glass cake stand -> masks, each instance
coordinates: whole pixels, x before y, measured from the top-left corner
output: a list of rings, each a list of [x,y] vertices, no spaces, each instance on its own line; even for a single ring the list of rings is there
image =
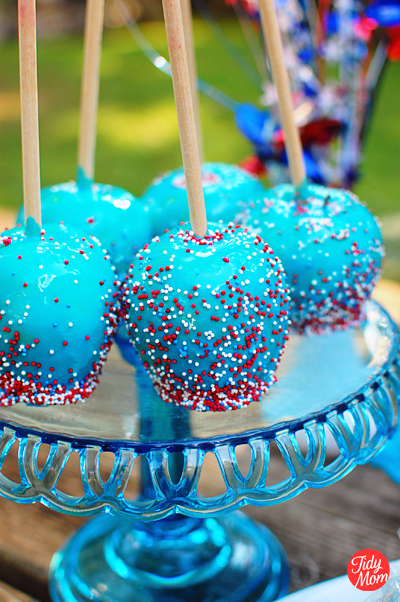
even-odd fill
[[[0,409],[0,469],[15,440],[19,440],[20,483],[13,482],[0,472],[0,495],[20,503],[40,502],[57,511],[77,515],[97,515],[72,536],[53,557],[50,579],[51,596],[55,602],[184,602],[268,602],[286,593],[290,579],[285,551],[272,533],[236,510],[246,504],[266,506],[289,500],[305,489],[326,487],[346,475],[357,464],[367,462],[387,439],[397,422],[397,402],[400,396],[399,332],[387,313],[375,302],[367,302],[366,320],[362,327],[324,336],[291,337],[278,372],[279,382],[262,400],[238,411],[217,414],[194,412],[160,401],[143,369],[133,367],[115,352],[109,360],[97,390],[84,405],[40,408],[22,405]],[[199,483],[206,456],[212,454],[225,484],[225,492],[208,498],[199,492]],[[58,484],[71,453],[79,452],[83,495],[71,495],[63,492]],[[269,456],[274,441],[289,472],[276,483],[268,484]],[[139,462],[142,485],[136,496],[128,495],[128,481]],[[251,450],[251,462],[247,474],[240,472],[238,446],[245,445]],[[108,479],[101,477],[100,458],[103,452],[113,452],[113,466]],[[335,458],[326,455],[327,436],[333,438],[338,448]],[[38,467],[38,453],[44,443],[50,450],[43,468]]]

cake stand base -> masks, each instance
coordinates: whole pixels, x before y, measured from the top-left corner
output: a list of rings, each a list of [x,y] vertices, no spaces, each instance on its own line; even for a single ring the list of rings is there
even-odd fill
[[[186,602],[268,602],[282,596],[287,592],[289,581],[288,562],[282,546],[272,533],[263,526],[254,522],[241,512],[235,512],[217,518],[195,519],[178,515],[151,523],[137,522],[107,515],[102,515],[91,520],[67,541],[53,557],[50,572],[50,593],[54,602]]]

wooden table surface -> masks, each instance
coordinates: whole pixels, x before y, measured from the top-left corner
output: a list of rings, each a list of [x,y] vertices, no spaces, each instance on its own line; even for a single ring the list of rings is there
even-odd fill
[[[297,590],[318,582],[344,574],[350,557],[359,549],[372,548],[379,550],[391,561],[400,557],[400,542],[396,534],[400,524],[400,489],[384,473],[367,465],[358,467],[346,477],[334,485],[323,489],[306,491],[293,500],[267,508],[246,508],[245,512],[270,528],[281,541],[287,552],[291,567],[291,591]],[[0,498],[0,602],[28,602],[36,599],[44,602],[50,600],[47,588],[47,575],[51,558],[64,539],[87,520],[59,514],[39,504],[21,505]],[[400,284],[384,281],[376,289],[375,296],[390,312],[400,324]],[[68,489],[72,491],[79,488],[77,472],[67,467],[63,476],[68,482]],[[206,486],[207,494],[218,490],[218,473],[210,467]],[[281,468],[278,458],[272,457],[270,470],[279,475]],[[4,467],[9,477],[15,474],[15,464]]]

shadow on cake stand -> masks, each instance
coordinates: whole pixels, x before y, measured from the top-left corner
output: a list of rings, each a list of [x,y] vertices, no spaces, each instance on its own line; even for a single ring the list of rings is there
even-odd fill
[[[376,302],[369,301],[366,322],[359,328],[324,336],[292,337],[278,372],[279,382],[262,401],[239,411],[220,414],[192,412],[159,400],[146,373],[138,365],[136,369],[115,354],[109,359],[98,389],[84,405],[41,408],[20,405],[0,409],[0,467],[18,439],[20,483],[13,482],[0,472],[0,495],[20,503],[40,502],[59,512],[85,516],[98,514],[69,539],[53,557],[50,574],[50,591],[54,602],[184,602],[266,602],[282,596],[289,587],[288,561],[280,543],[270,531],[236,510],[246,504],[266,506],[289,500],[305,489],[326,487],[343,477],[358,464],[367,462],[381,447],[396,425],[400,393],[399,332],[387,313]],[[206,454],[214,455],[227,491],[212,497],[201,496],[198,486]],[[79,452],[83,496],[65,494],[57,485],[72,452]],[[270,449],[274,441],[291,475],[274,484],[268,484]],[[127,484],[136,463],[140,463],[141,487],[135,498],[128,495]],[[100,457],[103,452],[114,453],[113,467],[107,480],[101,480]],[[246,476],[239,469],[238,447],[248,445],[252,460]],[[38,468],[38,454],[43,443],[51,447],[43,469]],[[327,439],[333,439],[337,447],[336,458],[326,456]]]

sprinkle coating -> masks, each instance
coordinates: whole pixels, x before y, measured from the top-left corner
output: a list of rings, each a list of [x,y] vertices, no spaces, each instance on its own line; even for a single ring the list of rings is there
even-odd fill
[[[250,205],[252,200],[259,197],[265,193],[265,188],[259,180],[235,165],[219,163],[204,163],[202,171],[202,181],[208,221],[215,222],[221,220],[227,223],[234,220],[237,213]],[[148,205],[155,235],[162,235],[166,229],[174,228],[189,220],[189,213],[184,173],[182,167],[160,175],[152,182],[143,195],[143,201]]]
[[[187,224],[155,239],[138,254],[124,289],[124,303],[130,336],[161,398],[197,411],[223,411],[239,409],[259,399],[276,379],[274,374],[285,347],[288,331],[290,303],[285,275],[280,260],[261,238],[234,224],[227,226],[209,224],[208,234],[203,238],[196,237]]]
[[[104,184],[97,184],[79,186],[73,181],[44,188],[41,193],[42,205],[42,218],[44,225],[54,223],[63,223],[69,227],[75,227],[87,234],[95,236],[107,250],[118,274],[123,275],[127,273],[132,257],[145,243],[150,241],[152,236],[152,230],[148,211],[144,204],[122,188]],[[22,207],[17,218],[17,223],[24,223],[24,212]]]
[[[12,405],[18,401],[39,405],[66,404],[85,400],[95,388],[116,330],[119,307],[118,281],[108,256],[95,239],[69,233],[66,228],[53,225],[38,236],[27,236],[21,227],[4,232],[0,236],[0,405]]]
[[[304,201],[297,197],[293,185],[283,184],[269,190],[246,215],[238,216],[238,220],[251,230],[267,240],[280,256],[288,279],[292,300],[292,327],[300,333],[314,332],[318,334],[347,328],[360,322],[363,316],[363,304],[370,295],[380,275],[384,250],[380,230],[375,218],[352,192],[315,185],[308,185]]]

